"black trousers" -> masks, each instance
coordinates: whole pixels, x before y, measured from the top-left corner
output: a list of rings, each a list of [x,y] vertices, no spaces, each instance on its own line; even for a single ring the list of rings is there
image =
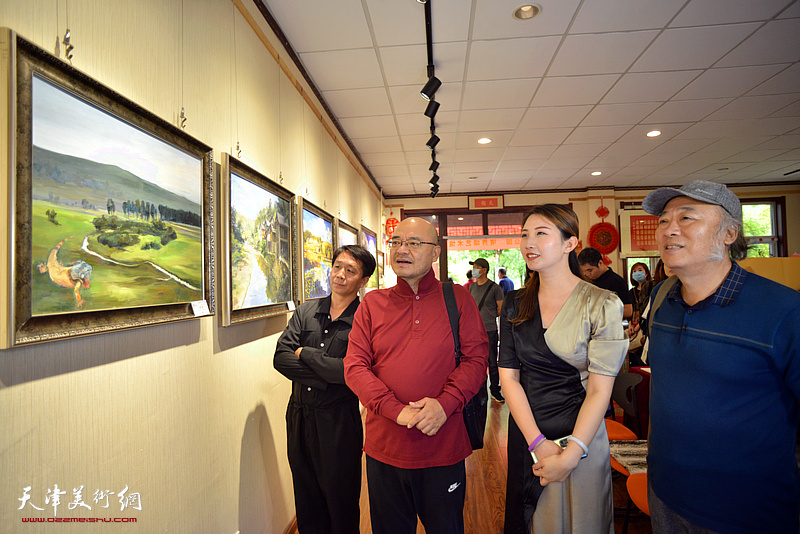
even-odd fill
[[[504,534],[529,534],[530,530],[526,528],[524,500],[525,459],[523,453],[527,447],[526,439],[509,413],[508,422],[507,455],[508,466],[507,476]]]
[[[498,367],[498,343],[499,335],[497,330],[489,331],[487,333],[489,344],[489,353],[488,366],[490,381],[490,391],[493,393],[499,393],[501,390]]]
[[[464,520],[463,513],[466,491],[466,473],[464,460],[450,466],[415,469],[404,469],[391,466],[374,459],[367,455],[366,462],[372,530],[373,534],[415,534],[418,516],[424,527],[427,534],[464,534]]]
[[[360,515],[359,502],[361,485],[363,430],[357,401],[342,403],[322,409],[305,406],[290,401],[286,414],[288,458],[292,474],[298,528],[299,534],[358,534]]]

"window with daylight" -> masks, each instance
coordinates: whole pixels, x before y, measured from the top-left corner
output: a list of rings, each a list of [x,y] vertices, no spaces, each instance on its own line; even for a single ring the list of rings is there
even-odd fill
[[[749,246],[748,257],[768,257],[785,256],[784,229],[783,213],[784,209],[784,200],[782,197],[774,199],[754,200],[742,202],[744,234]]]

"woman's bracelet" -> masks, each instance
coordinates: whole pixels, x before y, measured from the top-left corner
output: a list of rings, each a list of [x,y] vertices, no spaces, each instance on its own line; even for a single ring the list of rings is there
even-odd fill
[[[542,434],[540,434],[530,445],[528,448],[529,451],[532,452],[544,441],[546,440],[546,437]]]
[[[570,435],[568,438],[568,440],[573,442],[577,444],[583,451],[583,456],[582,454],[581,459],[585,458],[587,457],[589,452],[588,448],[584,442],[583,442],[578,438],[574,436]]]

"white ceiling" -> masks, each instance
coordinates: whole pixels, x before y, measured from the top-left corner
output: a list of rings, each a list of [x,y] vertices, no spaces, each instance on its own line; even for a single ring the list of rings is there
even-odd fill
[[[537,0],[543,13],[526,22],[511,17],[523,0],[431,0],[435,76],[444,83],[434,96],[441,106],[433,122],[441,141],[436,148],[440,194],[573,188],[678,185],[696,178],[729,183],[800,181],[800,174],[783,175],[800,167],[800,3],[796,0]],[[429,194],[430,120],[422,114],[427,104],[418,94],[428,77],[423,3],[413,0],[263,0],[301,61],[307,73],[386,196]],[[653,128],[664,132],[657,139],[644,136]],[[489,145],[476,144],[480,136],[493,139]]]

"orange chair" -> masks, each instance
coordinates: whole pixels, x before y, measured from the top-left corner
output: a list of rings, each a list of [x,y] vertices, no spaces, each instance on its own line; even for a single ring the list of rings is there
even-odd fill
[[[649,509],[647,491],[647,473],[635,473],[629,477],[626,484],[629,495],[634,504],[644,513],[649,516]]]
[[[614,441],[621,441],[637,440],[638,436],[631,430],[622,424],[612,419],[606,418],[605,421],[609,440]]]
[[[629,476],[626,483],[629,498],[623,525],[622,533],[626,534],[631,508],[631,503],[635,504],[642,512],[649,516],[650,515],[647,494],[647,473],[634,473]]]
[[[616,471],[627,477],[630,476],[630,472],[621,464],[611,456],[610,461],[611,467]]]

